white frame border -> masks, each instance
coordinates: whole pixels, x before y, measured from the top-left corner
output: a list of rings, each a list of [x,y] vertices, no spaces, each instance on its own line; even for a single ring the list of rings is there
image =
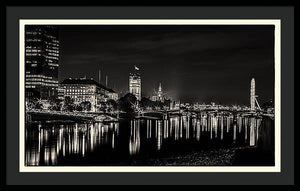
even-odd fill
[[[20,71],[19,75],[20,79],[19,83],[20,83],[19,89],[20,93],[19,108],[20,119],[19,130],[19,171],[22,172],[281,172],[281,107],[281,55],[281,19],[126,19],[122,20],[118,19],[19,19],[19,61]],[[148,166],[107,166],[103,167],[97,166],[48,166],[44,167],[38,166],[25,166],[25,139],[24,141],[25,134],[24,129],[25,131],[25,98],[25,77],[24,73],[25,59],[24,45],[25,39],[25,34],[24,29],[26,24],[29,25],[275,25],[274,35],[275,39],[274,41],[275,81],[275,146],[275,166],[270,167],[260,166],[243,166],[239,167],[223,166],[219,167],[213,166],[202,166],[197,167],[193,166],[181,167],[174,166],[160,167],[156,166],[152,167]]]

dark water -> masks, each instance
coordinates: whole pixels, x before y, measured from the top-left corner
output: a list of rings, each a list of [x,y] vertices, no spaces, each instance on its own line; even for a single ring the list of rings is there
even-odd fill
[[[168,120],[122,120],[112,123],[73,123],[65,124],[31,123],[26,125],[26,147],[25,159],[26,165],[32,166],[39,165],[63,165],[67,166],[72,165],[93,165],[97,166],[106,165],[148,165],[148,158],[157,158],[169,156],[174,154],[185,155],[192,151],[205,150],[209,150],[215,148],[227,148],[252,146],[261,148],[268,152],[274,152],[274,121],[269,118],[261,118],[237,116],[229,115],[230,116],[205,114],[198,118],[190,116],[173,117]]]

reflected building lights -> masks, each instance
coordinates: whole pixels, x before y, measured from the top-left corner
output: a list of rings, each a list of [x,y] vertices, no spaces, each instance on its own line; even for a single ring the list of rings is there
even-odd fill
[[[193,138],[197,137],[196,136],[196,129],[197,123],[199,123],[199,119],[198,121],[196,120],[198,119],[194,118],[192,120],[192,130]]]
[[[48,147],[46,147],[44,153],[44,163],[47,165],[49,165],[50,153],[50,148]]]
[[[217,117],[213,117],[213,125],[215,136],[215,138],[217,138],[218,132],[218,118]]]
[[[173,128],[174,122],[174,118],[170,118],[170,128],[169,133],[171,138],[173,135]]]
[[[56,165],[57,163],[57,154],[56,147],[53,145],[51,148],[51,163],[52,165]]]
[[[115,135],[113,131],[112,136],[112,149],[116,148],[115,147]]]
[[[169,136],[169,122],[170,121],[166,120],[166,127],[167,125],[166,131],[167,129],[166,135],[168,139]]]
[[[167,120],[164,120],[163,131],[163,138],[166,139],[167,137],[167,123],[166,125]]]
[[[201,128],[200,121],[197,121],[197,125],[196,134],[196,140],[199,141],[200,140]]]
[[[132,132],[130,137],[129,138],[129,151],[130,155],[134,155],[138,153],[139,153],[140,147],[140,121],[138,120],[134,120],[132,124],[134,125],[132,126],[131,127],[131,132]]]
[[[36,147],[30,146],[26,151],[26,164],[32,166],[41,164],[39,161],[42,159],[44,165],[56,165],[59,155],[66,157],[72,154],[79,154],[84,157],[88,148],[90,152],[94,150],[96,146],[101,145],[99,139],[101,135],[106,136],[106,140],[103,144],[107,143],[108,137],[110,134],[112,142],[111,143],[113,148],[115,148],[115,143],[117,135],[118,129],[118,123],[112,125],[103,127],[103,132],[100,124],[95,124],[96,126],[92,124],[84,124],[80,125],[78,124],[74,124],[73,128],[68,125],[61,125],[56,128],[51,127],[50,129],[44,128],[40,126],[37,132],[37,136]],[[44,157],[40,158],[40,153],[42,153]],[[109,133],[110,130],[113,133]],[[26,128],[26,132],[28,131]]]
[[[190,117],[187,118],[186,129],[186,139],[190,139],[189,138],[190,129],[189,131],[190,128]]]
[[[245,126],[244,124],[245,128],[245,142],[247,142],[248,136],[248,118],[245,118]]]
[[[157,144],[157,150],[160,150],[161,149],[162,141],[162,121],[158,121],[158,129]]]
[[[236,131],[237,127],[235,123],[233,125],[233,141],[236,141]]]
[[[179,138],[179,117],[177,118],[175,118],[174,126],[175,130],[174,129],[175,133],[175,140],[178,140]]]
[[[203,126],[202,131],[203,131],[207,132],[208,130],[208,125],[207,127],[208,122],[207,118],[208,120],[207,115],[204,115],[202,119],[203,119],[202,122],[202,128]]]
[[[240,117],[237,118],[238,124],[239,133],[241,133],[242,127],[242,117],[238,116]]]
[[[152,126],[151,128],[152,124],[151,122],[153,122],[151,120],[147,120],[147,139],[151,139],[152,130]]]
[[[255,136],[256,138],[255,129],[255,122],[256,122],[255,118],[251,118],[250,121],[250,146],[255,146]]]
[[[183,117],[181,117],[180,120],[180,138],[182,138],[183,130]]]
[[[261,123],[261,119],[257,119],[256,128],[256,133],[257,137],[256,135],[256,140],[260,139],[259,138],[259,131]]]
[[[208,120],[209,124],[209,125],[210,138],[211,140],[213,136],[212,123],[212,117],[210,116]]]
[[[85,132],[82,137],[82,155],[84,158],[85,154]]]
[[[224,124],[223,115],[220,120],[221,126],[221,131],[220,129],[221,133],[221,137],[220,137],[222,141],[223,139],[223,130],[224,132],[223,126]]]
[[[200,141],[203,136],[202,142],[206,137],[209,139],[217,139],[231,143],[240,144],[242,140],[250,146],[256,146],[259,139],[262,123],[262,119],[251,116],[222,115],[220,114],[216,115],[212,113],[207,113],[196,116],[191,116],[171,117],[167,120],[146,120],[145,123],[140,120],[131,120],[130,125],[129,154],[134,155],[140,153],[142,141],[148,139],[150,144],[156,144],[156,150],[162,150],[162,142],[169,143],[169,141],[177,141],[182,138],[186,140],[193,140]],[[35,129],[26,129],[26,135],[28,139],[37,136],[30,142],[26,142],[26,165],[34,166],[39,165],[58,165],[59,161],[65,158],[76,155],[83,157],[87,157],[89,152],[97,152],[99,147],[104,147],[116,150],[118,147],[119,123],[110,123],[106,124],[100,123],[90,124],[92,123],[76,124],[72,125],[61,125],[53,127],[44,127],[40,125]],[[153,127],[155,131],[152,132],[152,123],[155,123]],[[156,139],[150,139],[153,134]],[[141,129],[143,134],[140,133]]]
[[[230,118],[228,116],[226,119],[227,124],[226,127],[226,132],[229,133],[230,125]]]

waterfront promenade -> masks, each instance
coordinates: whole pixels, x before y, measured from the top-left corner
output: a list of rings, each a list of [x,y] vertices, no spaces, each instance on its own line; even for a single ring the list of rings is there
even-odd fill
[[[116,121],[120,119],[120,114],[125,112],[80,112],[76,111],[74,112],[62,111],[58,111],[40,110],[34,109],[36,110],[26,110],[26,121],[28,122],[32,121],[47,120],[47,121],[64,119],[67,120],[84,121],[88,120],[97,121],[106,121],[110,120],[112,121]],[[172,116],[178,116],[187,115],[197,117],[202,117],[198,115],[212,115],[219,116],[223,115],[242,116],[250,116],[263,117],[263,116],[267,117],[274,118],[274,114],[270,113],[257,112],[245,111],[220,110],[182,110],[176,109],[178,110],[154,110],[144,111],[132,113],[131,118],[142,119],[167,119]]]
[[[39,121],[44,121],[61,120],[80,121],[93,121],[98,118],[96,117],[103,116],[111,117],[115,114],[112,113],[96,112],[75,112],[57,111],[37,110],[28,110],[30,111],[26,111],[26,122]]]

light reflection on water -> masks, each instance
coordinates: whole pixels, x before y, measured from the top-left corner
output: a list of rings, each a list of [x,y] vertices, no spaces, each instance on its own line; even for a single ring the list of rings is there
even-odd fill
[[[58,125],[42,124],[36,125],[32,124],[26,128],[26,165],[58,165],[66,158],[75,157],[84,158],[93,153],[100,152],[101,157],[109,154],[98,149],[102,148],[109,149],[110,152],[128,153],[129,156],[137,156],[143,154],[142,149],[147,144],[154,145],[157,152],[164,149],[166,150],[173,145],[168,143],[175,143],[179,141],[190,141],[196,147],[202,144],[217,141],[221,144],[225,143],[230,144],[240,144],[244,145],[255,146],[259,138],[259,130],[262,120],[260,118],[236,116],[228,115],[230,116],[220,115],[208,114],[202,115],[198,118],[188,116],[172,117],[168,120],[132,120],[127,123],[120,123],[114,122],[106,124],[101,123],[71,124],[62,124]],[[127,151],[125,150],[126,146],[126,142],[121,140],[127,140]]]

